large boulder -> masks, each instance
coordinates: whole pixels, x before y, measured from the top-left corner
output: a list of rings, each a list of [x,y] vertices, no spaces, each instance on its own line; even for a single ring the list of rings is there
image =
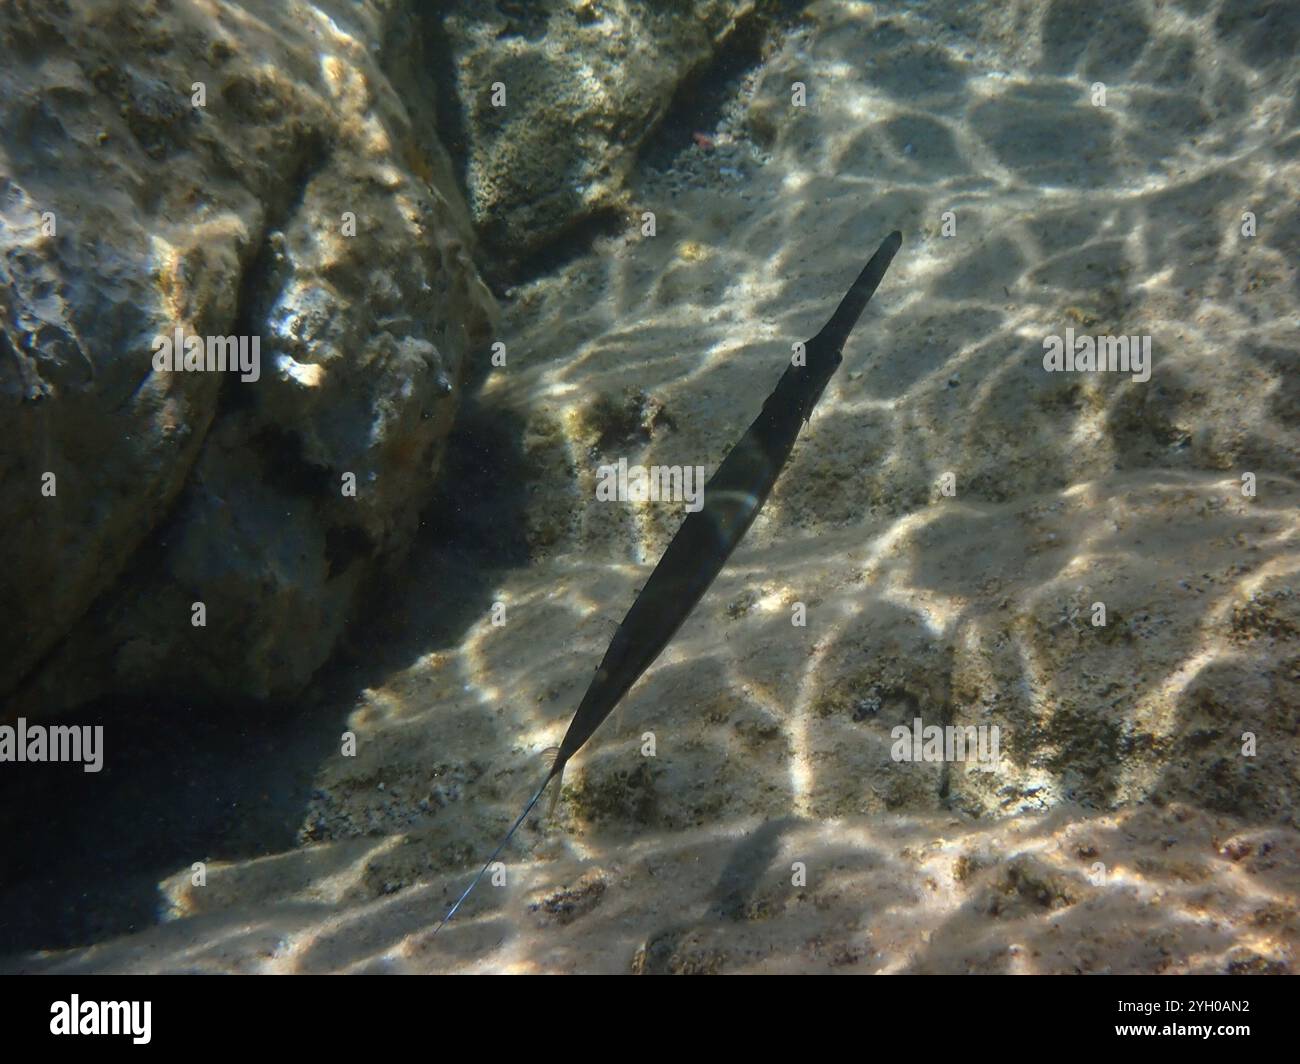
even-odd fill
[[[189,692],[263,697],[294,691],[326,659],[366,573],[403,552],[431,489],[455,410],[467,351],[490,335],[494,306],[472,263],[472,228],[439,143],[431,93],[413,91],[422,39],[402,5],[389,2],[146,4],[117,0],[85,0],[74,5],[22,3],[0,9],[0,399],[7,431],[0,443],[0,533],[7,547],[0,588],[6,652],[0,662],[0,694],[10,694],[10,712],[45,712],[108,691],[149,695],[183,679]],[[176,371],[156,365],[157,340],[182,335],[244,337],[261,347],[253,372]]]

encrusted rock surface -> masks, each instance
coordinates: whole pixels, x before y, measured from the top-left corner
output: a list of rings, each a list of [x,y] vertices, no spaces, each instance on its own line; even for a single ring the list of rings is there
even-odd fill
[[[752,0],[707,0],[692,4],[553,0],[487,5],[466,0],[449,6],[442,23],[455,57],[455,82],[469,138],[466,180],[474,219],[488,245],[502,258],[515,259],[537,250],[567,230],[600,214],[628,207],[627,178],[637,160],[637,148],[655,128],[684,82],[701,72],[714,57],[719,46],[756,7]]]
[[[46,712],[102,692],[150,694],[183,682],[190,693],[262,697],[296,690],[329,655],[363,576],[378,562],[401,554],[433,485],[471,346],[488,338],[494,307],[471,259],[472,231],[434,129],[431,94],[411,91],[410,72],[422,63],[406,6],[390,2],[154,4],[89,0],[74,4],[19,3],[0,11],[0,283],[0,398],[8,431],[0,448],[0,532],[7,546],[0,586],[5,632],[0,691],[14,693],[10,712]],[[199,335],[259,337],[260,373],[255,381],[227,372],[175,372],[154,368],[154,339],[178,328]],[[206,608],[206,626],[191,624],[195,602]]]

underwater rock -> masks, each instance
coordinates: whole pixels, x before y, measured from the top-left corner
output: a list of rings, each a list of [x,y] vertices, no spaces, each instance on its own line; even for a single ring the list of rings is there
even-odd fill
[[[466,136],[466,180],[472,214],[483,238],[498,257],[517,261],[576,228],[626,209],[626,180],[637,161],[637,149],[668,110],[675,93],[707,67],[719,48],[756,6],[749,0],[710,0],[692,5],[689,17],[669,6],[638,0],[622,4],[537,0],[524,4],[485,5],[466,1],[450,5],[437,32],[445,33],[455,66],[454,79]]]
[[[154,695],[181,683],[191,696],[268,697],[298,689],[328,657],[365,575],[402,554],[431,491],[457,405],[467,349],[487,338],[496,309],[470,257],[474,235],[435,129],[432,90],[417,91],[409,73],[425,63],[405,5],[386,2],[292,6],[255,2],[149,9],[123,2],[88,2],[55,14],[30,5],[0,12],[0,402],[9,429],[0,445],[0,530],[8,550],[0,586],[7,635],[0,690],[31,716],[103,693]],[[160,359],[173,336],[202,346]]]

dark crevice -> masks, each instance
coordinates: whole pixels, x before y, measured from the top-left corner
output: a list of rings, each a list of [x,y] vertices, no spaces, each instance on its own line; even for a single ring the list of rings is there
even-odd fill
[[[331,704],[362,688],[375,686],[431,651],[459,646],[470,626],[480,621],[490,606],[502,571],[523,567],[531,560],[525,533],[529,459],[522,451],[523,424],[509,410],[485,410],[471,402],[461,411],[448,443],[436,491],[422,513],[414,545],[398,566],[385,569],[354,604],[351,620],[330,663],[313,682],[313,690],[336,692]]]
[[[260,336],[263,323],[285,280],[280,274],[284,268],[277,242],[285,227],[301,207],[310,183],[328,162],[332,149],[331,140],[318,131],[312,130],[306,133],[299,147],[297,163],[285,195],[267,201],[260,242],[241,278],[232,328],[234,335]],[[241,381],[238,374],[229,374],[223,382],[214,424],[224,417],[252,407],[257,383]],[[263,343],[261,371],[265,376],[267,351]]]
[[[469,151],[469,135],[465,124],[463,103],[460,97],[457,75],[457,60],[444,24],[447,15],[446,11],[418,12],[417,17],[423,27],[422,44],[427,61],[426,69],[433,83],[434,93],[435,130],[450,159],[453,175],[462,197],[466,203],[470,202],[467,178]]]
[[[729,104],[734,100],[744,76],[761,65],[773,40],[795,23],[808,4],[808,0],[764,0],[752,12],[738,20],[733,30],[719,45],[710,62],[691,78],[683,80],[653,134],[644,140],[638,152],[637,165],[662,170],[670,169],[678,155],[692,144],[691,133],[715,129]]]
[[[259,431],[251,442],[253,452],[262,457],[261,474],[263,482],[285,496],[313,500],[326,498],[335,487],[335,481],[329,469],[309,462],[304,455],[300,436],[277,426],[267,426]]]
[[[528,461],[521,448],[524,429],[522,422],[509,411],[498,408],[486,409],[469,400],[460,412],[448,444],[438,487],[424,517],[425,538],[439,549],[458,553],[478,566],[505,568],[527,564],[530,552],[521,531],[525,526],[526,500],[522,486],[528,479]]]
[[[329,580],[345,572],[355,561],[373,558],[377,550],[377,546],[371,536],[362,528],[355,526],[332,526],[326,531],[325,551]]]
[[[567,264],[587,254],[598,238],[617,235],[626,231],[627,219],[622,211],[611,208],[578,217],[547,243],[516,261],[508,270],[488,267],[484,270],[485,280],[497,298],[502,298],[506,290],[513,284],[524,283],[557,271]]]
[[[259,309],[256,293],[264,289],[263,282],[274,276],[275,259],[272,235],[282,231],[301,207],[311,182],[328,162],[332,153],[332,144],[329,137],[317,130],[308,130],[298,147],[296,165],[283,195],[267,200],[260,242],[257,252],[241,280],[241,289],[236,317],[237,327],[249,326],[254,312]]]

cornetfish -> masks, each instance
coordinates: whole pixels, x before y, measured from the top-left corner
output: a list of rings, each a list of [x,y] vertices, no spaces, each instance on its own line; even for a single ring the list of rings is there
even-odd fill
[[[806,344],[803,360],[792,360],[752,424],[726,456],[704,488],[702,509],[688,514],[618,628],[566,732],[550,770],[495,851],[435,929],[434,934],[448,922],[494,862],[550,785],[665,647],[713,581],[759,512],[790,454],[798,434],[842,360],[842,347],[902,243],[901,233],[895,230],[885,239],[854,282],[825,326]]]

